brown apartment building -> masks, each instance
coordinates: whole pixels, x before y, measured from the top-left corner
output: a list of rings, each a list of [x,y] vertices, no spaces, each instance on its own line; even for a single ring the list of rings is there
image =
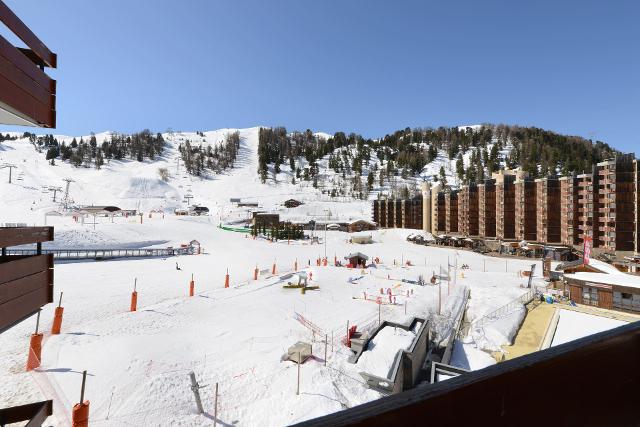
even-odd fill
[[[433,208],[432,213],[432,225],[433,229],[432,233],[444,233],[446,228],[446,220],[445,197],[445,193],[441,191],[436,191],[432,196],[432,204]]]
[[[551,243],[560,243],[561,241],[561,195],[560,182],[557,177],[549,177],[536,180],[536,219],[537,223],[536,227],[537,235],[536,240],[540,242]]]
[[[559,178],[560,190],[560,243],[570,246],[577,245],[579,241],[579,235],[578,218],[579,214],[577,177],[574,173],[573,175]]]
[[[519,176],[514,183],[515,199],[515,239],[522,241],[536,241],[537,237],[537,221],[536,217],[537,213],[537,200],[536,183],[534,179],[524,176]]]
[[[400,200],[401,206],[402,228],[413,229],[422,229],[423,225],[422,196],[409,199]]]
[[[504,170],[493,174],[493,178],[496,182],[496,238],[501,240],[510,239],[515,239],[515,182],[516,178],[515,171]]]
[[[636,183],[634,158],[632,154],[618,156],[613,159],[598,163],[596,168],[599,181],[598,190],[598,205],[597,226],[599,233],[599,240],[596,246],[608,251],[632,251],[636,248],[634,244],[636,220],[635,216],[637,199],[635,189]]]
[[[373,221],[382,228],[398,228],[421,229],[423,225],[422,220],[422,197],[416,197],[411,199],[380,199],[374,200],[372,209]]]
[[[593,247],[612,252],[640,252],[640,231],[638,223],[640,212],[640,166],[632,153],[594,165],[591,172],[557,178],[551,177],[535,180],[531,179],[522,171],[507,170],[494,173],[492,178],[478,185],[466,185],[457,190],[442,191],[438,185],[426,190],[432,196],[403,200],[374,200],[373,213],[374,221],[382,227],[397,228],[425,229],[435,233],[460,234],[466,236],[478,236],[485,239],[522,240],[576,246],[582,245],[586,236],[593,237]],[[426,207],[432,218],[425,218],[423,207],[424,199],[430,205]]]
[[[445,193],[445,233],[447,234],[458,233],[458,192],[454,190],[450,190]]]
[[[484,238],[495,238],[496,234],[496,195],[495,180],[489,179],[478,185],[478,236]]]
[[[478,188],[475,184],[461,186],[461,189],[458,194],[458,229],[460,234],[466,236],[477,236],[478,234],[479,223]]]
[[[578,245],[584,244],[584,238],[588,236],[592,236],[594,246],[597,246],[600,234],[597,225],[597,216],[593,215],[598,213],[598,198],[597,194],[598,184],[598,176],[594,168],[594,172],[577,175],[576,180],[577,181],[578,211],[577,223],[578,229]]]
[[[635,186],[636,201],[635,204],[635,248],[634,250],[636,254],[640,254],[640,229],[639,225],[640,219],[640,161],[634,160]]]

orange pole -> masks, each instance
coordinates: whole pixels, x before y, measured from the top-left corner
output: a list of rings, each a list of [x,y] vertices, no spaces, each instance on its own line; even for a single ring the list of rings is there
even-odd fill
[[[88,427],[89,413],[89,407],[90,403],[88,400],[82,403],[78,403],[74,405],[72,415],[72,427]]]
[[[257,266],[256,267],[254,270],[253,280],[257,280],[258,278],[258,276],[259,270]]]
[[[272,268],[272,275],[275,275],[276,273],[276,264],[274,261]]]
[[[64,308],[59,306],[55,308],[54,320],[53,321],[51,332],[52,335],[60,334]]]
[[[42,333],[35,333],[31,335],[29,347],[29,351],[26,369],[28,371],[32,370],[40,366],[41,362],[41,355],[43,335]]]
[[[227,288],[229,287],[229,278],[228,269],[225,277],[225,282],[224,287]]]
[[[137,291],[133,291],[131,295],[130,310],[131,312],[135,312],[137,309]]]
[[[298,267],[297,259],[296,258],[294,265],[294,271],[297,271]]]
[[[191,280],[189,284],[189,296],[192,297],[194,296],[194,289],[195,285],[193,273],[191,279]]]
[[[64,308],[61,306],[61,302],[63,294],[63,292],[60,293],[58,308],[56,306],[51,332],[52,335],[59,334],[61,329],[62,320]]]

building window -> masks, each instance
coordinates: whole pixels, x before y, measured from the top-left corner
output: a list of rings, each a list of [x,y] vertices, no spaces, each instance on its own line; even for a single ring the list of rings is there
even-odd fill
[[[586,305],[598,306],[598,293],[596,288],[587,287],[583,287],[583,303]]]

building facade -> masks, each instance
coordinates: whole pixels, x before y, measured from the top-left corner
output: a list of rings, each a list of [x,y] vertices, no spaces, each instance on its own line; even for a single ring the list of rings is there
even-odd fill
[[[636,248],[634,243],[636,220],[635,215],[637,200],[635,189],[636,184],[634,155],[621,155],[614,159],[599,163],[596,167],[599,182],[598,189],[598,212],[596,224],[599,232],[598,241],[594,246],[611,252],[620,251],[632,251]]]
[[[516,176],[514,171],[502,171],[493,174],[496,184],[496,239],[503,240],[515,239],[515,185]]]
[[[521,176],[514,182],[515,204],[514,208],[515,228],[515,238],[520,241],[536,241],[537,237],[537,220],[536,216],[537,212],[537,199],[536,184],[535,180],[525,176]]]
[[[380,199],[373,202],[373,220],[383,228],[402,228],[421,229],[434,235],[443,233],[466,236],[477,236],[485,239],[518,240],[574,246],[583,245],[585,237],[592,237],[593,248],[608,252],[640,252],[640,229],[638,223],[640,212],[640,164],[631,153],[598,163],[589,172],[560,177],[550,177],[534,180],[521,170],[506,170],[495,173],[488,179],[479,184],[464,185],[459,190],[451,189],[443,190],[440,185],[423,184],[421,196],[405,200]]]
[[[462,186],[462,187],[458,195],[458,227],[460,235],[469,236],[477,236],[479,232],[479,210],[478,187],[474,184]]]
[[[432,225],[433,233],[436,234],[445,232],[446,217],[445,202],[445,193],[441,191],[437,191],[437,193],[432,195]]]
[[[478,185],[478,214],[479,218],[478,225],[478,234],[480,238],[496,238],[496,195],[495,180],[489,179]]]
[[[594,246],[598,244],[599,240],[599,231],[594,219],[598,217],[593,215],[598,213],[598,198],[597,194],[598,184],[598,179],[597,174],[593,173],[577,174],[578,214],[578,245],[583,244],[585,237],[592,237]]]
[[[560,243],[570,246],[577,245],[579,241],[579,235],[578,218],[579,214],[577,177],[574,173],[573,175],[559,178],[560,188],[560,232],[561,234]]]
[[[445,193],[445,234],[451,234],[458,233],[458,192],[454,190],[450,190]]]
[[[549,177],[535,180],[536,190],[536,219],[537,223],[536,228],[537,234],[536,241],[550,243],[561,243],[561,213],[563,206],[561,203],[561,194],[560,181],[555,177]]]

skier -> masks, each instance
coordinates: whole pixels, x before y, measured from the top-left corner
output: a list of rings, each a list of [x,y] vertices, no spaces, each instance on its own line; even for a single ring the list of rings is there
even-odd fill
[[[181,269],[176,261],[176,270],[181,270]]]

